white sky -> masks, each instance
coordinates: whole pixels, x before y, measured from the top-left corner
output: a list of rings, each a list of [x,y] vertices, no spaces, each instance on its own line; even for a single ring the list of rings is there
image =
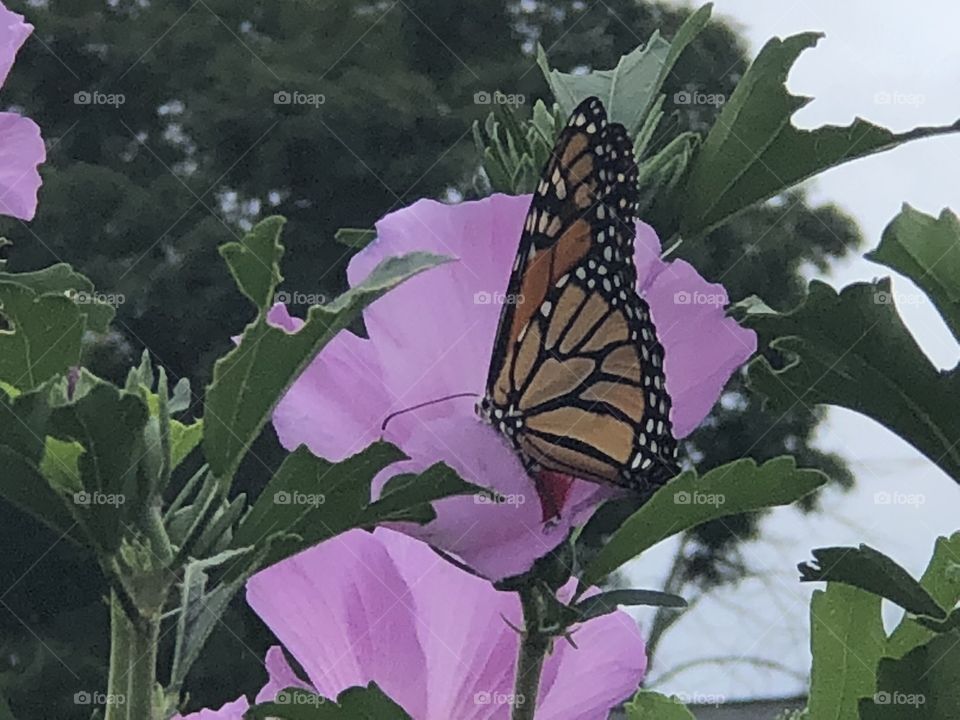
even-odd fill
[[[808,519],[789,509],[776,510],[765,524],[764,541],[749,546],[747,556],[766,575],[705,600],[664,637],[651,678],[684,663],[715,656],[766,658],[802,674],[809,672],[809,595],[815,587],[798,583],[795,564],[808,559],[812,547],[867,543],[887,553],[918,575],[924,568],[936,537],[957,529],[960,492],[950,479],[895,435],[870,420],[844,410],[831,410],[818,444],[846,455],[859,481],[851,494],[831,492],[825,496],[826,513]],[[826,32],[826,37],[800,57],[787,83],[792,92],[816,98],[795,116],[797,126],[811,128],[826,124],[849,124],[856,115],[899,132],[918,125],[947,124],[960,117],[960,54],[956,49],[956,29],[960,24],[960,4],[947,0],[930,0],[906,5],[892,0],[716,0],[713,13],[738,24],[754,55],[768,38],[812,30]],[[960,212],[960,136],[924,140],[826,172],[809,186],[813,202],[836,202],[860,223],[868,249],[877,246],[882,231],[904,202],[933,215],[948,205]],[[806,684],[785,673],[727,664],[701,666],[679,674],[656,689],[686,695],[689,699],[771,697],[803,692]],[[938,367],[953,367],[960,357],[960,349],[926,299],[904,278],[894,278],[894,291],[905,296],[899,311],[921,345]],[[665,542],[631,568],[632,579],[641,587],[659,588],[674,545]],[[827,280],[836,286],[891,274],[883,267],[859,258],[838,268]],[[886,505],[875,503],[874,494],[886,491],[917,495],[916,505]],[[887,623],[897,620],[897,611],[887,607]]]

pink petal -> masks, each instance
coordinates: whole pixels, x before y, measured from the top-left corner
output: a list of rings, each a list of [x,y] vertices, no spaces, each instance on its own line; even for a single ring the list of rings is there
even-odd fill
[[[280,646],[273,646],[268,651],[264,663],[267,670],[269,679],[267,683],[256,696],[256,703],[268,702],[275,699],[278,693],[290,687],[297,687],[305,690],[312,691],[311,686],[300,678],[290,666]]]
[[[24,22],[24,17],[8,9],[0,2],[0,86],[4,83],[17,55],[19,48],[34,29],[32,25]]]
[[[243,720],[243,715],[249,708],[249,704],[245,696],[234,701],[227,703],[218,710],[204,709],[186,716],[176,715],[171,720]]]
[[[37,205],[37,193],[41,183],[41,179],[37,167],[45,160],[46,154],[39,127],[31,120],[16,113],[0,113],[0,213],[24,220],[30,220],[34,217]]]
[[[687,436],[702,422],[717,400],[730,376],[755,353],[757,346],[756,333],[740,326],[725,314],[728,297],[722,285],[706,282],[689,263],[679,260],[671,263],[655,277],[645,293],[660,340],[664,347],[664,366],[667,387],[673,402],[671,417],[677,438]]]
[[[392,408],[390,395],[383,384],[379,358],[371,342],[360,338],[349,331],[341,331],[320,353],[289,389],[274,411],[273,423],[282,445],[290,451],[305,443],[315,455],[337,462],[362,450],[381,436],[380,424]]]
[[[461,496],[444,499],[434,504],[438,519],[425,526],[410,523],[396,524],[405,532],[460,557],[469,566],[488,578],[495,580],[525,572],[535,560],[559,545],[573,525],[582,522],[595,506],[604,490],[595,484],[577,479],[570,490],[565,511],[556,524],[544,526],[534,483],[526,473],[516,454],[496,432],[473,415],[464,413],[430,420],[417,420],[402,447],[412,460],[392,467],[377,479],[374,487],[378,492],[389,477],[399,472],[420,471],[439,461],[445,462],[465,480],[495,490],[505,502],[492,503],[484,496]]]
[[[247,583],[247,601],[301,665],[318,692],[326,697],[334,697],[347,688],[375,680],[385,693],[416,717],[422,717],[427,703],[422,673],[411,674],[410,667],[423,667],[425,662],[416,631],[417,615],[405,603],[408,588],[385,549],[371,534],[358,530],[344,534],[260,572]]]
[[[383,218],[376,226],[378,238],[352,259],[347,274],[352,286],[358,284],[383,258],[419,250],[455,257],[456,261],[432,269],[407,281],[368,308],[364,313],[365,325],[385,367],[385,383],[406,406],[454,393],[467,392],[483,395],[494,336],[501,306],[497,301],[505,291],[530,196],[495,195],[484,200],[451,206],[425,199]]]
[[[248,601],[300,662],[321,694],[331,697],[349,686],[376,682],[416,720],[507,720],[519,639],[509,624],[521,624],[518,596],[497,591],[487,582],[447,564],[423,543],[380,527],[372,535],[356,529],[259,573],[248,582]],[[646,665],[644,647],[634,620],[619,612],[590,622],[576,631],[579,650],[558,643],[545,665],[538,720],[599,720],[640,685]],[[272,681],[257,698],[262,701],[282,683],[297,679],[276,647],[267,656]]]

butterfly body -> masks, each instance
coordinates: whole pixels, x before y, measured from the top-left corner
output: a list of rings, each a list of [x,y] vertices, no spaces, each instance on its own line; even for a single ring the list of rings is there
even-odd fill
[[[632,145],[622,125],[608,121],[601,101],[590,97],[577,107],[558,139],[533,198],[524,226],[507,290],[497,332],[484,396],[477,412],[509,441],[533,477],[556,473],[636,490],[648,490],[675,475],[677,447],[670,421],[670,402],[663,369],[663,352],[646,302],[637,293],[633,249],[638,188]]]

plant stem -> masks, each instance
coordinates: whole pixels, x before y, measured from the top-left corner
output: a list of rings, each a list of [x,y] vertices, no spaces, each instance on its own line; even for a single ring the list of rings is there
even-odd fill
[[[159,618],[129,618],[114,592],[111,592],[111,650],[105,713],[104,720],[154,720],[157,716],[153,706],[156,686],[157,648],[160,626]]]
[[[536,590],[532,588],[522,588],[519,592],[523,614],[524,628],[522,633],[518,657],[511,720],[534,720],[542,668],[552,638],[541,631],[542,605]]]

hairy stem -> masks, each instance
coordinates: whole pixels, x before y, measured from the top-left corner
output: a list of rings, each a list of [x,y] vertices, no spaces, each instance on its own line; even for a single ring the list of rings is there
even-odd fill
[[[157,648],[160,625],[159,619],[129,618],[115,592],[111,596],[111,650],[107,692],[106,697],[102,699],[106,706],[104,720],[155,720],[158,716],[153,704],[157,683]]]
[[[544,661],[550,646],[551,637],[541,631],[542,605],[536,590],[530,587],[519,590],[524,624],[518,656],[514,695],[512,699],[512,720],[534,720],[541,673]]]

